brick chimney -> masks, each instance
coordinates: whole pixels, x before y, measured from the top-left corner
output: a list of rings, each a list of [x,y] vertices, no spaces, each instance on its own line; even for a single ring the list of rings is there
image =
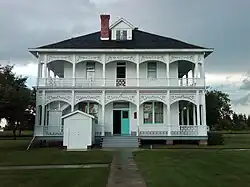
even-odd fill
[[[106,15],[102,14],[104,15],[100,15],[101,23],[101,40],[109,40],[109,25],[110,15]]]

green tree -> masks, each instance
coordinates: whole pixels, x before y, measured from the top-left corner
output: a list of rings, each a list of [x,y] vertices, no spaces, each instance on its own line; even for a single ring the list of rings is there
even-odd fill
[[[4,118],[8,121],[9,129],[10,127],[13,131],[14,138],[16,138],[16,130],[21,128],[21,124],[23,124],[25,118],[24,117],[24,113],[25,111],[28,107],[30,103],[31,99],[31,91],[26,85],[27,77],[17,76],[13,71],[13,66],[12,66],[6,65],[8,66],[0,66],[0,118]]]
[[[232,115],[233,111],[232,111],[230,102],[229,95],[220,91],[216,90],[207,90],[206,95],[206,107],[207,121],[208,127],[209,125],[211,129],[217,128],[225,128],[225,127],[230,129],[231,124],[231,118],[230,116]],[[219,127],[221,123],[222,124],[224,124],[220,127]]]

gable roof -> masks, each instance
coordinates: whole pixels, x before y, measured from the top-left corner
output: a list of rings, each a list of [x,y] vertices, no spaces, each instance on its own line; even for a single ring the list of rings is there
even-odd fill
[[[96,118],[94,116],[90,115],[79,110],[75,110],[77,111],[72,112],[61,117],[61,119],[63,119],[76,114],[79,113],[86,116],[92,118]]]
[[[206,50],[210,48],[207,48],[191,44],[175,39],[154,34],[139,30],[135,29],[133,31],[133,39],[131,40],[115,41],[117,40],[100,40],[100,32],[96,32],[74,38],[69,39],[59,42],[51,44],[36,48],[37,49],[198,49],[202,50],[202,49]],[[208,56],[213,51],[207,51],[205,56]]]
[[[112,29],[120,23],[123,22],[127,25],[132,29],[136,28],[133,26],[135,25],[133,25],[129,22],[123,18],[118,19],[117,21],[112,24],[111,23],[110,29]]]

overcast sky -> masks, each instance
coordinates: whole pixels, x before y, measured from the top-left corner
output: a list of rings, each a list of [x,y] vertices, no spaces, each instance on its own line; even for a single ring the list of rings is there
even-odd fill
[[[108,12],[111,16],[111,22],[115,21],[118,17],[123,17],[142,30],[182,40],[194,44],[215,49],[214,53],[206,59],[206,70],[209,83],[216,86],[223,84],[230,92],[235,92],[243,94],[243,91],[238,89],[240,87],[248,89],[250,86],[248,79],[243,86],[242,81],[250,71],[250,25],[249,23],[250,13],[249,9],[250,5],[250,0],[211,0],[207,1],[201,0],[116,0],[46,0],[39,1],[29,0],[0,0],[0,21],[1,25],[0,34],[0,63],[9,62],[16,65],[15,69],[17,73],[35,77],[37,70],[35,64],[36,61],[28,51],[28,48],[32,48],[62,40],[76,36],[99,30],[100,26],[99,14]],[[28,84],[35,84],[35,81],[30,79]],[[225,83],[229,79],[230,87]]]

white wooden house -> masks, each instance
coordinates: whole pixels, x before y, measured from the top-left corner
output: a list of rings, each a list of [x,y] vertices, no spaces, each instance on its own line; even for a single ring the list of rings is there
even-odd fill
[[[60,42],[36,48],[28,49],[38,60],[37,99],[37,111],[34,135],[39,138],[63,138],[63,125],[61,117],[76,110],[82,111],[95,117],[95,124],[94,131],[97,139],[103,138],[103,147],[106,141],[116,141],[116,146],[120,146],[117,139],[126,137],[126,140],[133,139],[162,139],[170,143],[174,140],[199,140],[204,143],[207,139],[206,109],[205,102],[205,72],[204,67],[205,59],[212,53],[214,49],[189,44],[175,39],[157,35],[140,30],[122,18],[109,25],[110,15],[101,15],[100,31],[82,36],[65,40]]]

